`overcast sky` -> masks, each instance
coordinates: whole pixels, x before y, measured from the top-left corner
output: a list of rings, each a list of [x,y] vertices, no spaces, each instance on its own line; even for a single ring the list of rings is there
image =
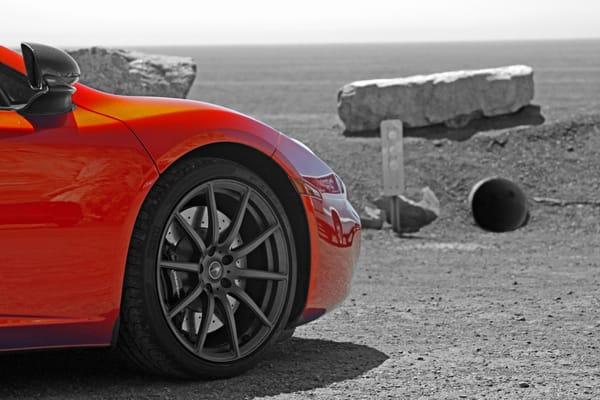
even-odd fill
[[[308,0],[297,1],[283,0],[247,0],[243,1],[207,0],[184,1],[180,0],[158,1],[105,0],[97,1],[52,0],[48,1],[8,1],[0,7],[0,44],[16,47],[21,41],[35,41],[64,46],[95,45],[177,45],[371,42],[456,41],[470,40],[580,38],[600,38],[600,0],[507,0],[497,1],[475,0]]]

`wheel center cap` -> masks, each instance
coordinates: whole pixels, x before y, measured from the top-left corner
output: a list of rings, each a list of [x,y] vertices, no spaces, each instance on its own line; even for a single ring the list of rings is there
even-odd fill
[[[208,268],[208,275],[209,275],[211,279],[216,280],[220,279],[222,277],[223,273],[223,267],[220,262],[216,261],[212,261],[214,262],[211,262]]]

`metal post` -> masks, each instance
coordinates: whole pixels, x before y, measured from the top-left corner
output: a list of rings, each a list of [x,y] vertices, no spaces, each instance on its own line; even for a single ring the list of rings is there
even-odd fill
[[[399,120],[386,120],[381,122],[380,127],[382,148],[383,172],[383,179],[384,195],[390,197],[390,219],[394,232],[400,232],[400,200],[398,196],[404,194],[404,188],[405,184],[404,179],[403,136],[403,123]]]

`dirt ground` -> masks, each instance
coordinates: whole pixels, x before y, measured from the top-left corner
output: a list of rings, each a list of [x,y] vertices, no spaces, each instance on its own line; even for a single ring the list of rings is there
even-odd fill
[[[496,137],[478,136],[464,142],[434,141],[410,138],[406,142],[408,193],[413,194],[428,184],[442,201],[442,218],[416,235],[400,238],[389,229],[363,232],[363,251],[350,296],[339,308],[322,319],[298,329],[293,340],[277,346],[259,366],[244,376],[224,381],[186,382],[163,380],[123,370],[109,350],[75,350],[6,355],[0,356],[0,398],[182,398],[187,399],[292,398],[525,399],[600,399],[600,251],[598,247],[600,207],[592,205],[553,207],[532,202],[531,223],[517,232],[501,234],[484,233],[471,222],[466,205],[467,190],[479,179],[498,174],[518,181],[530,196],[550,197],[572,201],[597,201],[600,190],[600,117],[589,116],[508,132]],[[297,119],[289,115],[269,118],[271,123],[307,143],[342,175],[358,210],[377,194],[380,184],[380,150],[378,140],[370,138],[343,138],[333,116]]]

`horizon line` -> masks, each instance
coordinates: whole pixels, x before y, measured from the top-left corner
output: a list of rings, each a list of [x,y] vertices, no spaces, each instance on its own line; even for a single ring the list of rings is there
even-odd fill
[[[600,37],[579,37],[575,38],[533,38],[517,39],[513,38],[497,39],[442,40],[425,40],[403,41],[374,41],[338,42],[334,41],[330,42],[279,42],[273,43],[267,42],[245,43],[213,43],[181,44],[99,44],[58,45],[61,47],[69,48],[74,47],[166,47],[266,47],[289,46],[317,46],[346,45],[350,46],[355,45],[395,45],[399,44],[408,45],[431,44],[458,44],[481,43],[509,43],[532,42],[564,42],[587,41],[599,41]]]

